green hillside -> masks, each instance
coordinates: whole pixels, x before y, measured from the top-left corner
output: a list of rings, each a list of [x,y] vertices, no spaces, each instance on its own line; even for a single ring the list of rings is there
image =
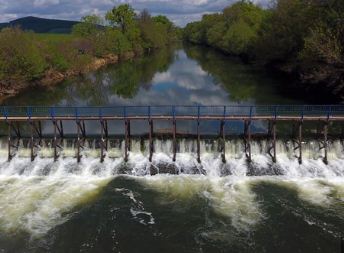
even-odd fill
[[[33,31],[37,33],[70,33],[73,26],[79,22],[74,21],[58,20],[52,19],[48,19],[33,17],[25,17],[23,18],[17,19],[12,21],[8,23],[0,23],[0,29],[6,27],[14,27],[18,26],[22,28],[20,29]]]

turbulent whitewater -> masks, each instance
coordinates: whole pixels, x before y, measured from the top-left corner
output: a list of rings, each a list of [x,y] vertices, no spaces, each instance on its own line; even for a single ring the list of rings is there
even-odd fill
[[[111,145],[104,163],[99,162],[99,151],[91,140],[85,147],[81,164],[76,163],[74,145],[66,141],[60,159],[54,163],[48,141],[43,145],[35,161],[30,162],[29,153],[22,142],[15,158],[8,163],[6,153],[6,142],[2,143],[0,171],[0,249],[10,252],[18,242],[22,245],[18,252],[59,251],[60,244],[81,224],[86,224],[84,238],[82,233],[68,246],[77,251],[96,250],[105,243],[105,249],[117,252],[136,252],[134,247],[122,242],[127,232],[121,226],[132,227],[130,234],[138,236],[143,233],[148,241],[164,241],[164,236],[169,234],[176,243],[172,249],[179,250],[178,241],[173,235],[183,233],[188,240],[189,249],[199,251],[216,250],[218,245],[229,246],[240,251],[263,250],[270,252],[278,247],[278,243],[270,249],[259,235],[273,231],[277,240],[285,243],[293,238],[288,232],[289,223],[299,224],[304,229],[300,232],[306,241],[317,237],[321,246],[300,240],[308,250],[317,249],[321,252],[337,252],[329,250],[337,249],[344,230],[344,168],[343,143],[339,140],[330,142],[327,166],[322,160],[323,154],[318,141],[310,141],[303,144],[304,164],[298,163],[292,142],[282,141],[277,142],[277,164],[273,163],[267,154],[268,144],[264,141],[252,143],[252,163],[247,163],[243,150],[243,144],[240,140],[226,141],[226,164],[221,161],[217,140],[201,141],[201,164],[197,162],[195,140],[179,140],[176,162],[172,162],[172,142],[168,140],[155,140],[153,161],[149,162],[146,150],[149,144],[133,139],[128,164],[123,161],[123,142]],[[112,234],[102,245],[100,235]],[[174,220],[185,215],[184,226]],[[281,224],[272,227],[272,222]],[[143,243],[143,248],[152,249]],[[189,225],[188,219],[194,220]]]

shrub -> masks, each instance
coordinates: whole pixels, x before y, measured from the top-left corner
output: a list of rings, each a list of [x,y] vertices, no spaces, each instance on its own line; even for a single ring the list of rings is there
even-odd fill
[[[5,80],[12,79],[26,81],[30,81],[41,77],[47,67],[47,63],[44,57],[41,52],[42,45],[37,41],[33,39],[34,34],[30,33],[26,33],[22,31],[18,28],[4,28],[0,33],[0,79]]]

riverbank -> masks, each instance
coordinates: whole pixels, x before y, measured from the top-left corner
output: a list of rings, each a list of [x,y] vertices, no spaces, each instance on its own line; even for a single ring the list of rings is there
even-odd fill
[[[179,30],[166,16],[151,16],[147,10],[137,14],[130,5],[124,4],[113,8],[104,16],[91,15],[83,17],[80,22],[73,27],[71,34],[40,34],[22,30],[18,27],[3,28],[0,32],[0,98],[12,96],[25,89],[37,86],[49,86],[54,85],[68,78],[93,71],[107,65],[116,63],[120,60],[128,60],[140,55],[166,47],[178,41],[178,34]],[[125,19],[123,22],[119,21]]]
[[[51,68],[46,70],[39,79],[30,81],[8,80],[0,80],[0,101],[17,95],[26,89],[34,87],[49,87],[57,85],[65,80],[69,78],[78,76],[86,74],[90,72],[98,70],[109,65],[115,64],[122,61],[126,61],[142,55],[142,53],[138,52],[129,51],[120,55],[114,54],[109,54],[102,57],[95,57],[87,64],[83,68],[77,69],[73,69],[65,71],[60,71],[56,69]]]
[[[251,63],[266,67],[269,71],[292,80],[286,87],[291,90],[296,87],[298,93],[304,93],[306,97],[311,93],[321,97],[325,96],[334,102],[344,102],[344,29],[342,18],[344,7],[343,1],[330,1],[319,4],[318,1],[278,0],[271,7],[265,8],[248,1],[239,1],[225,8],[222,13],[204,15],[201,21],[189,23],[184,30],[184,40],[195,44],[208,46],[219,50],[228,55],[240,57],[246,63]]]

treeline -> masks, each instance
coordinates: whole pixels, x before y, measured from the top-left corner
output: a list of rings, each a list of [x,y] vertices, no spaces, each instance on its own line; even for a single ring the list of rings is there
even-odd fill
[[[298,84],[310,90],[321,91],[329,91],[337,97],[344,98],[344,1],[340,0],[276,0],[270,8],[266,9],[247,1],[240,1],[228,7],[218,14],[204,15],[201,21],[188,24],[184,30],[184,39],[193,43],[211,46],[229,54],[239,56],[246,62],[254,62],[285,73],[299,80]]]
[[[179,37],[179,30],[166,16],[158,16],[152,17],[146,9],[137,15],[128,3],[112,8],[104,17],[93,15],[83,17],[80,23],[74,26],[72,34],[68,35],[38,34],[31,32],[25,32],[18,28],[5,28],[0,31],[0,94],[5,90],[9,91],[12,86],[43,79],[57,79],[57,81],[73,74],[85,72],[100,65],[104,65],[108,62],[113,63],[120,59],[127,59],[168,45],[176,41]]]

